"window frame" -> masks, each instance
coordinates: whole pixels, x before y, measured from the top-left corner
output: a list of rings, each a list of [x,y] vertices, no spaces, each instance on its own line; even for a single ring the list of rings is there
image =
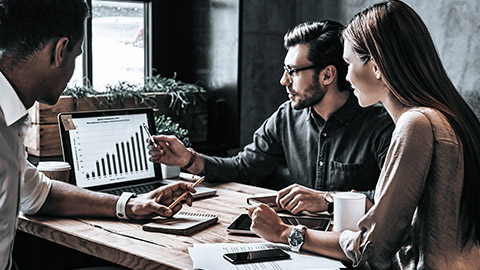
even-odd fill
[[[144,78],[152,76],[152,64],[153,60],[152,43],[152,27],[153,29],[152,20],[152,0],[95,0],[98,1],[123,2],[140,2],[144,3],[144,74]],[[83,86],[90,85],[94,85],[92,57],[93,53],[92,46],[92,16],[89,16],[84,25],[84,40],[82,48],[83,49],[82,60],[82,82]],[[89,7],[92,8],[92,0],[87,0]]]

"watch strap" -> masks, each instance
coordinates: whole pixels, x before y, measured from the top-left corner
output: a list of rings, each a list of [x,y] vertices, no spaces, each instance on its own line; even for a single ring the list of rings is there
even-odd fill
[[[116,204],[116,216],[120,219],[128,220],[130,219],[126,214],[126,206],[129,199],[133,197],[137,197],[135,193],[127,192],[123,192],[119,197]]]

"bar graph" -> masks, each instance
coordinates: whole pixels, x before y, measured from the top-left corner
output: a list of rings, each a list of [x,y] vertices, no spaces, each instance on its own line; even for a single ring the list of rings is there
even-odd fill
[[[147,119],[146,115],[141,114],[139,115],[124,115],[105,117],[99,117],[95,119],[75,119],[75,123],[76,129],[70,131],[70,139],[73,149],[73,157],[75,164],[75,177],[78,185],[84,187],[88,187],[134,180],[151,177],[155,176],[153,165],[148,160],[148,150],[146,141],[147,135],[143,129],[142,124],[147,123]]]

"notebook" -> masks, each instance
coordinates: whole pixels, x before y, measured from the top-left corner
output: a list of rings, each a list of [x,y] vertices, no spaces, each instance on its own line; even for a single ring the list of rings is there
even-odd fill
[[[127,191],[139,194],[144,193],[171,182],[162,180],[160,165],[149,161],[148,148],[146,141],[147,135],[142,124],[146,124],[151,134],[155,134],[154,114],[152,108],[142,108],[140,109],[105,110],[86,112],[59,113],[58,120],[64,161],[68,162],[71,167],[70,182],[82,188],[109,193],[117,195]],[[216,193],[216,189],[204,187],[196,187],[197,193],[193,194],[194,198],[209,196]]]
[[[206,228],[214,224],[219,220],[217,215],[197,213],[185,212],[178,212],[174,217],[170,218],[159,217],[154,219],[154,221],[147,223],[142,226],[143,230],[147,231],[168,233],[172,234],[185,235],[190,235]]]

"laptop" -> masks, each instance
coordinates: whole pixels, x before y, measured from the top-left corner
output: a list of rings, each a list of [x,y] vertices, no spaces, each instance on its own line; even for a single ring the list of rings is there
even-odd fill
[[[139,194],[148,192],[156,188],[173,182],[169,180],[162,180],[160,165],[149,161],[148,146],[146,142],[147,134],[143,125],[147,126],[151,134],[155,134],[154,114],[152,108],[142,108],[140,109],[104,110],[98,111],[62,113],[58,115],[58,120],[64,161],[69,163],[71,167],[70,183],[83,188],[119,195],[123,192],[133,192]],[[194,198],[209,196],[216,194],[216,189],[205,187],[196,187],[197,193],[193,194]]]

